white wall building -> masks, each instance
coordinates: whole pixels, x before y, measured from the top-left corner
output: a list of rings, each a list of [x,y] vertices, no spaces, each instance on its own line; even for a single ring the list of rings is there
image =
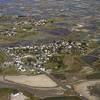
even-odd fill
[[[27,98],[25,95],[24,96],[22,92],[21,92],[14,94],[12,93],[10,96],[10,100],[28,100],[28,96]]]

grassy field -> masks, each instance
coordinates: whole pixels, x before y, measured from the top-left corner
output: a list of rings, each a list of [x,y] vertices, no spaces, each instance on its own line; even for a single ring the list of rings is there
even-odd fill
[[[4,62],[6,60],[7,60],[8,57],[7,56],[3,51],[0,51],[0,64]]]
[[[15,91],[17,90],[6,88],[1,88],[0,91],[0,100],[9,100],[9,98],[10,94],[14,92]],[[26,95],[28,98],[29,96],[29,100],[38,100],[38,99],[29,93],[25,92],[23,92],[25,96]]]
[[[87,76],[87,79],[100,79],[100,72],[97,72],[93,73]]]
[[[0,100],[9,100],[9,96],[12,91],[11,89],[0,89]]]

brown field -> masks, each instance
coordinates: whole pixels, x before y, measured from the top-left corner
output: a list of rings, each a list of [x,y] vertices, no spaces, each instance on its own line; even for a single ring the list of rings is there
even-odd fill
[[[6,76],[6,79],[13,82],[21,84],[23,84],[35,87],[56,87],[57,85],[54,81],[47,76],[43,74],[39,75],[33,76],[19,75],[21,76]]]

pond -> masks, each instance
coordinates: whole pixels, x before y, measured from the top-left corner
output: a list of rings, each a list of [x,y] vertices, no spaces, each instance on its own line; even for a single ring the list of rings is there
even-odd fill
[[[99,58],[94,56],[85,56],[81,58],[85,61],[85,62],[89,64],[92,64],[96,61],[100,59]]]
[[[68,29],[62,28],[57,28],[53,29],[43,29],[39,30],[39,31],[47,33],[53,35],[62,36],[66,36],[70,34],[71,33]]]

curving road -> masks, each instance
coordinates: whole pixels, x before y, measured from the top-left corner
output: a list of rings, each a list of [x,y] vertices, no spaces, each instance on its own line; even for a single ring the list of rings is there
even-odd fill
[[[8,81],[4,80],[2,76],[0,76],[0,88],[11,88],[16,89],[20,91],[25,91],[33,95],[34,96],[42,98],[52,97],[56,96],[60,96],[63,95],[64,91],[62,88],[63,87],[57,86],[59,87],[44,88],[42,88],[34,87],[22,84],[20,84]]]
[[[92,80],[90,81],[84,81],[75,85],[74,84],[74,88],[76,92],[89,100],[100,100],[100,98],[95,96],[91,95],[87,87],[90,86],[91,86],[97,83],[100,83],[100,80]]]

